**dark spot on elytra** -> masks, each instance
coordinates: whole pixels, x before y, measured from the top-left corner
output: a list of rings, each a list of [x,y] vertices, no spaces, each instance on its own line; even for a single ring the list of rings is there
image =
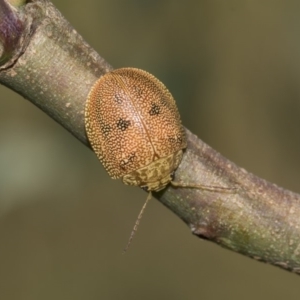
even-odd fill
[[[116,103],[121,104],[123,101],[123,99],[121,95],[115,94],[114,93],[114,98],[115,102],[118,102]]]
[[[125,159],[121,160],[120,164],[120,168],[124,171],[126,171],[127,167],[131,166],[129,165],[133,163],[136,157],[136,156],[134,152],[132,153]]]
[[[155,103],[151,103],[151,110],[150,108],[149,113],[152,117],[154,115],[158,115],[160,112],[160,106]]]
[[[177,137],[177,141],[180,145],[182,142],[183,141],[181,136],[179,136]]]
[[[106,124],[105,123],[102,127],[101,125],[101,130],[104,136],[106,137],[110,134],[111,130],[112,129],[110,125]]]
[[[121,131],[125,131],[130,125],[131,122],[129,120],[125,120],[121,118],[120,118],[117,123],[117,128],[121,130]]]
[[[168,141],[173,145],[181,144],[182,142],[182,137],[180,136],[170,136],[169,138],[168,136]]]

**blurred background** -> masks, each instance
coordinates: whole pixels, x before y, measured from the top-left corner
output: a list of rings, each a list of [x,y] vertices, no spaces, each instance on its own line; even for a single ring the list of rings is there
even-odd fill
[[[299,299],[299,277],[271,266],[257,262],[192,236],[186,225],[157,201],[150,202],[128,254],[121,255],[138,213],[147,195],[140,190],[110,179],[93,153],[47,116],[17,94],[1,86],[0,91],[0,298],[29,300],[66,299],[170,299],[174,300],[185,299]],[[88,0],[84,1],[55,0],[54,3],[81,35],[115,68],[127,66],[142,68],[154,74],[168,86],[177,101],[185,126],[226,157],[257,175],[286,188],[300,193],[300,134],[300,2],[296,0],[277,1],[219,0],[154,1],[138,0]]]

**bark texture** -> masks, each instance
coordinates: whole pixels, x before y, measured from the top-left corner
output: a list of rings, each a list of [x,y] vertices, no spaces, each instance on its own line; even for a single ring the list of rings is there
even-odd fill
[[[217,190],[213,191],[198,189],[169,187],[154,196],[170,209],[190,227],[193,234],[217,243],[222,246],[245,255],[300,274],[300,196],[257,177],[238,167],[215,151],[186,129],[188,145],[182,162],[175,175],[175,181],[191,184],[198,184],[231,189],[227,191]],[[99,77],[113,68],[92,49],[70,25],[50,2],[45,0],[38,0],[19,2],[15,8],[7,2],[0,0],[0,82],[21,95],[38,107],[64,127],[85,145],[89,147],[84,126],[84,107],[88,92],[94,83]]]

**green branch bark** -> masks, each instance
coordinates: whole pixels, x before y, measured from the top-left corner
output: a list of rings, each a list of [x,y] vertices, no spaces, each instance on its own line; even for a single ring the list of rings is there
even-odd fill
[[[290,271],[300,274],[300,196],[257,177],[240,168],[219,154],[187,130],[188,146],[181,164],[176,173],[176,181],[206,185],[233,188],[234,192],[226,193],[184,188],[167,188],[154,196],[170,209],[190,227],[193,234],[217,243],[224,247],[261,261],[269,263]],[[30,101],[63,126],[79,140],[89,147],[84,126],[84,106],[87,95],[92,85],[99,77],[113,68],[93,50],[69,24],[48,0],[17,1],[0,0],[0,82]]]

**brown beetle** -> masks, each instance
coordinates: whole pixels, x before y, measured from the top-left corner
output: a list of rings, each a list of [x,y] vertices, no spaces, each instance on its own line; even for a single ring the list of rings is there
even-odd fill
[[[173,174],[181,162],[183,151],[187,145],[185,133],[176,104],[171,94],[162,82],[148,72],[133,68],[120,68],[105,74],[94,84],[88,96],[85,112],[85,125],[88,138],[94,151],[112,179],[121,178],[125,184],[138,186],[150,192],[139,215],[129,240],[126,251],[136,231],[143,212],[151,196],[151,191],[159,191],[163,189],[170,183],[176,186],[205,189],[214,191],[215,187],[177,183],[172,181]]]
[[[164,188],[172,179],[171,175],[178,166],[182,157],[182,149],[186,148],[186,137],[174,99],[165,86],[152,75],[140,69],[128,68],[121,68],[108,73],[101,77],[94,85],[88,97],[86,108],[86,129],[89,140],[94,151],[112,179],[121,178],[125,184],[139,186],[149,191],[158,191]]]

